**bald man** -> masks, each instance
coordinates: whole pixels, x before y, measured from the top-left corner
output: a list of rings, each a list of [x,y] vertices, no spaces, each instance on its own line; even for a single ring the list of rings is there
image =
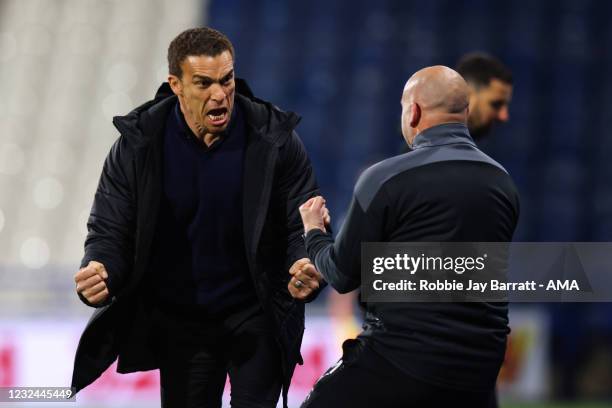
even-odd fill
[[[383,161],[367,169],[358,180],[346,219],[335,241],[325,230],[324,219],[327,211],[323,197],[312,198],[300,207],[308,254],[328,282],[341,294],[355,289],[361,284],[360,253],[361,242],[448,242],[455,241],[478,242],[510,242],[519,214],[519,200],[515,186],[505,169],[476,148],[467,128],[469,88],[463,78],[449,67],[435,66],[418,71],[407,81],[402,97],[402,132],[412,151]],[[508,330],[507,305],[481,302],[465,303],[367,303],[365,329],[356,339],[344,341],[342,358],[320,378],[302,407],[453,407],[488,408],[504,354]]]

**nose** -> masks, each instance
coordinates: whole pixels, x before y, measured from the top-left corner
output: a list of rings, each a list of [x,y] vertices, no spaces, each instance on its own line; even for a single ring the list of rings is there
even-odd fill
[[[509,113],[508,106],[504,106],[499,110],[497,119],[501,122],[507,122],[509,119]]]
[[[222,86],[218,84],[215,84],[211,86],[211,99],[216,102],[221,102],[225,99],[226,95],[225,91],[224,91]]]

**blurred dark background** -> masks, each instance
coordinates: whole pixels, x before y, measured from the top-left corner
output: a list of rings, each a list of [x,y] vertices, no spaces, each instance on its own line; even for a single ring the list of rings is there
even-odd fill
[[[400,130],[400,96],[407,77],[422,67],[440,64],[454,67],[461,54],[473,51],[485,51],[500,58],[514,73],[514,91],[509,122],[496,128],[479,146],[507,169],[513,177],[521,194],[521,218],[515,241],[612,241],[612,135],[609,128],[612,118],[612,1],[454,1],[444,0],[412,1],[316,0],[305,2],[280,1],[224,0],[210,3],[207,24],[226,33],[236,46],[236,74],[247,79],[257,96],[303,115],[298,130],[308,150],[337,228],[341,222],[359,172],[375,162],[400,152],[403,146]],[[600,304],[541,304],[550,319],[550,353],[554,395],[559,399],[612,398],[612,305]]]

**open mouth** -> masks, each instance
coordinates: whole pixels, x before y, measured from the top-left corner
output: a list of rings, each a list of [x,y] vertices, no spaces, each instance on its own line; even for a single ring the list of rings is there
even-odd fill
[[[209,110],[206,115],[209,119],[213,125],[217,126],[222,125],[227,121],[228,112],[228,108],[222,107],[224,108],[218,108]]]

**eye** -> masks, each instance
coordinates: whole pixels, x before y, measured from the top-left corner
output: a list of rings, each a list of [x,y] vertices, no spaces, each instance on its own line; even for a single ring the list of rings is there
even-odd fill
[[[231,81],[233,78],[233,73],[231,73],[226,76],[227,77],[222,78],[221,83],[223,85],[228,85]]]
[[[504,105],[504,101],[492,101],[490,104],[491,107],[496,110],[500,110],[503,106]]]

